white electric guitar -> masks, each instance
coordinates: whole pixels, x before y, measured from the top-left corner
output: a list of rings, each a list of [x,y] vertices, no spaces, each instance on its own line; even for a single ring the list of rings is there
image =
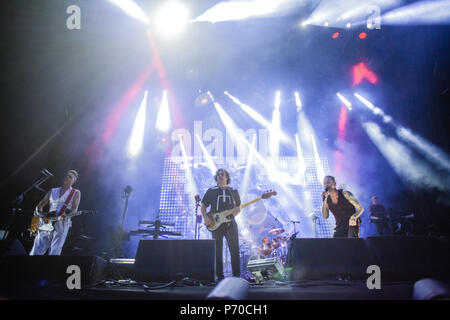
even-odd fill
[[[219,228],[223,223],[230,222],[235,215],[234,212],[235,209],[230,209],[228,210],[216,213],[209,213],[207,214],[210,219],[212,222],[211,224],[207,225],[207,227],[209,231],[213,231]],[[242,209],[246,207],[263,199],[267,199],[278,194],[277,193],[276,191],[269,191],[265,193],[262,196],[244,204],[240,205],[240,209]]]
[[[54,223],[58,221],[58,217],[56,212],[50,212],[48,213],[40,213],[41,217],[33,216],[30,227],[30,232],[32,235],[37,234],[38,230],[49,231],[54,231]],[[83,210],[71,213],[71,209],[66,209],[64,216],[66,219],[77,216],[83,214],[95,214],[99,211],[95,210]]]

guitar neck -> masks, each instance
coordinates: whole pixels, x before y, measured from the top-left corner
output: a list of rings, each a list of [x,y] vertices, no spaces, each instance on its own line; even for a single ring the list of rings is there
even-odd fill
[[[77,212],[65,214],[65,217],[68,218],[69,218],[80,215],[84,212],[82,211],[77,211]],[[58,219],[58,217],[56,216],[54,217],[49,218],[51,222],[52,221],[57,221]]]
[[[260,198],[257,198],[253,200],[241,205],[240,208],[241,209],[242,209],[248,206],[261,200],[262,200],[262,197],[258,197]]]

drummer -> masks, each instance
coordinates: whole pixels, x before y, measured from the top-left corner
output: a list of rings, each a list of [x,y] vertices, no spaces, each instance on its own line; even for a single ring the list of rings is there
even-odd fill
[[[269,233],[272,237],[273,235],[272,242],[272,247],[275,249],[277,249],[281,243],[282,242],[284,241],[283,237],[281,236],[284,232],[285,230],[282,228],[276,228],[271,230],[270,229]]]
[[[263,254],[267,256],[271,254],[272,250],[272,246],[271,242],[270,242],[268,237],[264,237],[262,240],[262,244],[259,247],[259,251]]]

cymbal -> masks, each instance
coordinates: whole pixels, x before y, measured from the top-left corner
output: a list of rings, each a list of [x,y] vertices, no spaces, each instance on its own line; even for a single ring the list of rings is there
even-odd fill
[[[269,231],[269,234],[273,236],[276,235],[281,234],[286,231],[282,228],[275,228],[277,229],[273,229]]]

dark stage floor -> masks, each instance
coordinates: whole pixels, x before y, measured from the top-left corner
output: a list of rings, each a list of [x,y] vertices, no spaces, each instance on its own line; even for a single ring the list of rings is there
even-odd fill
[[[250,285],[245,300],[342,300],[411,300],[413,294],[414,282],[397,282],[381,283],[381,289],[368,290],[365,281],[332,281],[310,280],[312,281],[267,283],[258,285]],[[215,286],[188,286],[182,284],[167,288],[148,290],[137,284],[125,284],[121,285],[115,284],[102,284],[91,288],[86,287],[79,290],[69,290],[60,286],[32,287],[16,287],[3,290],[2,296],[8,299],[57,299],[70,300],[74,299],[91,300],[196,300],[204,300]]]

